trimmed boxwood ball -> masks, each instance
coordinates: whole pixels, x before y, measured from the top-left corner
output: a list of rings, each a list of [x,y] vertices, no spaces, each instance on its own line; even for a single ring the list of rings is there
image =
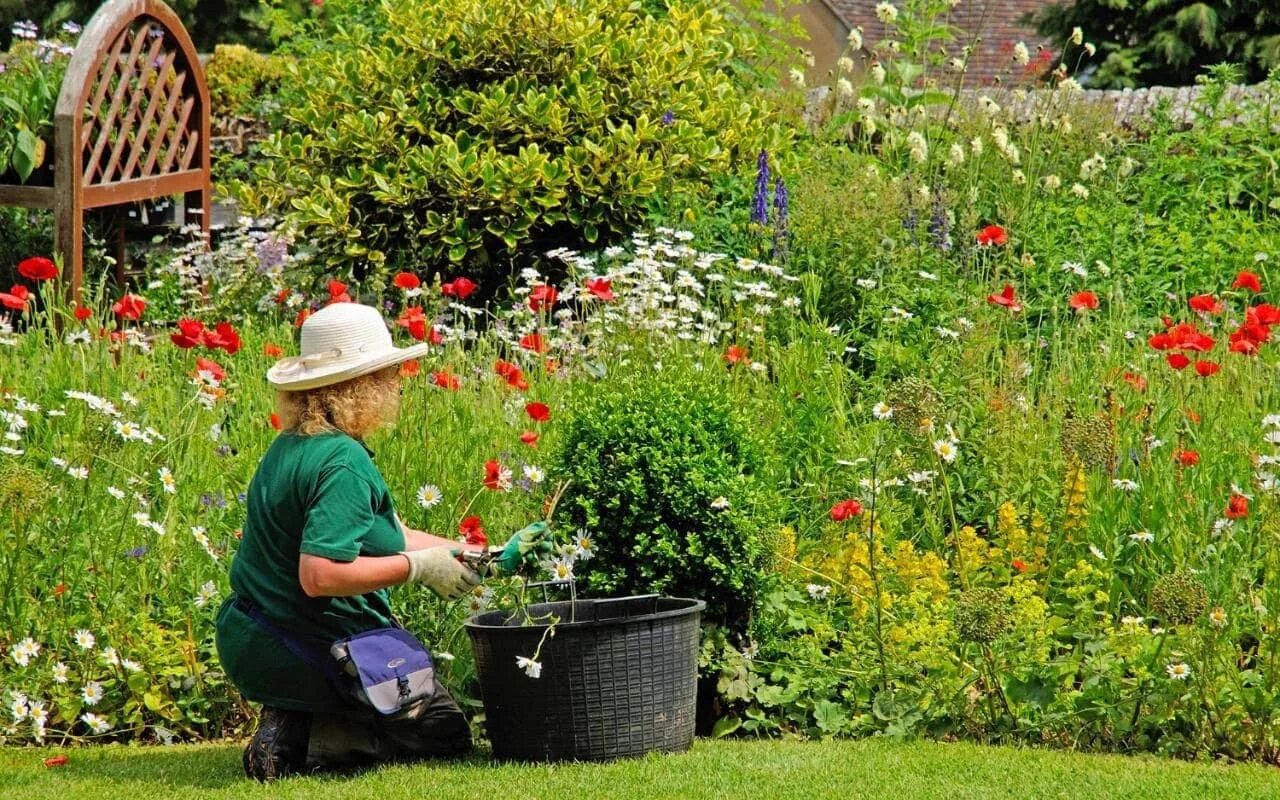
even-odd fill
[[[556,460],[556,471],[571,482],[560,506],[562,523],[584,529],[593,538],[595,555],[576,568],[582,589],[597,597],[652,593],[702,599],[708,603],[706,618],[740,633],[746,630],[768,556],[764,532],[777,529],[780,500],[765,473],[764,450],[744,417],[721,386],[660,374],[610,380],[577,397]]]

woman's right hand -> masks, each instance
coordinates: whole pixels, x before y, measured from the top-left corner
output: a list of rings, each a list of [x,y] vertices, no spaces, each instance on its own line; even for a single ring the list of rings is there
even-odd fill
[[[401,553],[409,562],[409,574],[406,582],[424,584],[439,596],[447,600],[453,600],[464,595],[481,582],[481,577],[475,572],[457,559],[458,549],[444,546],[408,551]]]

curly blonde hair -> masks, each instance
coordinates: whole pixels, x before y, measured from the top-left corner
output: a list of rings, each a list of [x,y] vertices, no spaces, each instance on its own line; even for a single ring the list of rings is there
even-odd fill
[[[357,439],[362,439],[379,428],[394,421],[399,412],[401,380],[399,366],[391,366],[378,371],[335,384],[303,391],[277,393],[277,409],[283,428],[307,435],[339,431]]]

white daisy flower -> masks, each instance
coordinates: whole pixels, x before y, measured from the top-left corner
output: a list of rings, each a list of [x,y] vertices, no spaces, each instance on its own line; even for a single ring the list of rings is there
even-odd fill
[[[86,711],[80,718],[90,729],[93,734],[101,735],[111,730],[112,725],[107,719],[98,715]]]
[[[721,510],[729,508],[730,504],[729,500],[723,496],[718,496],[710,503],[710,507],[717,510]]]
[[[1098,548],[1094,545],[1090,544],[1088,548],[1091,554],[1097,559],[1105,561],[1106,557],[1104,553]]]
[[[947,463],[952,463],[956,459],[958,452],[954,443],[948,440],[942,439],[935,441],[933,446],[935,452],[941,460]]]
[[[1114,488],[1127,493],[1132,493],[1137,491],[1139,486],[1135,481],[1128,479],[1122,479],[1118,478],[1112,480],[1112,486]]]
[[[893,408],[887,403],[882,401],[875,404],[872,409],[873,417],[878,420],[889,420],[893,415]]]
[[[1174,680],[1183,681],[1187,680],[1191,674],[1191,668],[1184,662],[1170,662],[1166,667],[1166,671],[1170,679]]]
[[[96,681],[88,681],[81,690],[81,696],[85,704],[89,706],[93,706],[100,702],[104,696],[104,692],[101,684]]]
[[[80,629],[75,632],[73,638],[76,644],[81,648],[85,650],[91,650],[95,645],[95,636],[89,631],[84,629]]]
[[[811,599],[818,601],[824,600],[830,595],[831,587],[826,585],[810,583],[806,586],[806,590]]]
[[[68,666],[62,662],[56,662],[52,669],[54,682],[60,684],[66,684],[68,681]]]
[[[114,486],[108,486],[106,489],[107,493],[117,500],[124,500],[127,494],[122,490]]]
[[[169,467],[161,467],[157,472],[165,493],[176,494],[176,482]]]
[[[418,489],[416,495],[419,505],[424,508],[432,508],[442,501],[442,493],[438,486],[431,484],[425,484]]]
[[[542,667],[541,663],[526,657],[521,656],[517,656],[516,661],[517,667],[522,670],[529,677],[535,679],[540,678]]]
[[[525,478],[532,484],[541,484],[545,479],[545,473],[541,468],[534,465],[524,465],[522,471]]]
[[[1140,543],[1152,543],[1154,540],[1154,535],[1149,531],[1143,530],[1129,534],[1129,537],[1132,541]]]

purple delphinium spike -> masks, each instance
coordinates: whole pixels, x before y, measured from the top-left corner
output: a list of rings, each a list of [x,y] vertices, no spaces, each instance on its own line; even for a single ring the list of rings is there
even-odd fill
[[[751,218],[752,222],[763,225],[768,223],[769,180],[770,176],[767,151],[761,150],[758,159],[758,170]]]

